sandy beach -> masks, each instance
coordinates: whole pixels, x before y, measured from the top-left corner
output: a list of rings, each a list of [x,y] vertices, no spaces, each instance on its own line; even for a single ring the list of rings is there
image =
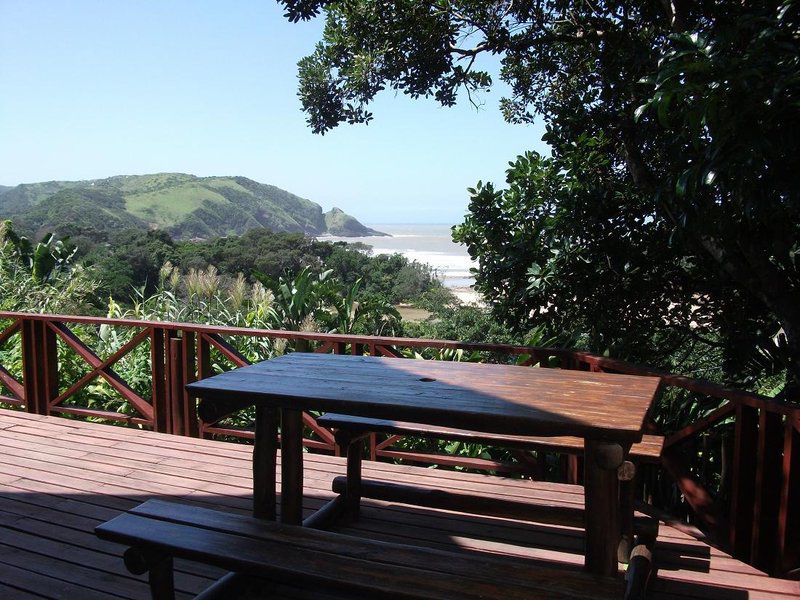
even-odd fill
[[[461,302],[468,305],[481,306],[485,306],[485,305],[480,296],[472,287],[454,287],[449,289]]]

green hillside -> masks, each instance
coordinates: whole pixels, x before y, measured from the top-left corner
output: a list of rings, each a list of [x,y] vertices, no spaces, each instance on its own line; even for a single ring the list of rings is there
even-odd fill
[[[243,177],[198,177],[178,172],[136,176],[118,176],[98,180],[41,182],[0,189],[0,218],[11,218],[25,230],[33,233],[52,230],[74,235],[87,230],[108,231],[129,227],[165,230],[178,239],[208,238],[242,233],[253,228],[266,227],[275,231],[300,232],[310,235],[331,234],[343,236],[381,235],[336,208],[327,213],[317,204],[274,186],[259,183]]]

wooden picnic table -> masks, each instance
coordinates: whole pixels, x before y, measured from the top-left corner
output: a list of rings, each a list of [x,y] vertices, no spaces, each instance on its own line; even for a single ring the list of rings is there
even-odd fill
[[[217,403],[225,407],[256,406],[256,428],[254,454],[254,515],[275,519],[276,456],[279,419],[281,432],[281,521],[291,524],[302,524],[303,470],[302,413],[309,410],[461,428],[487,433],[546,436],[575,436],[585,439],[585,461],[586,569],[595,574],[612,575],[617,572],[617,546],[619,539],[619,504],[617,470],[632,444],[642,440],[645,420],[660,383],[659,378],[479,363],[464,363],[305,353],[293,353],[189,384],[190,393],[206,402]]]

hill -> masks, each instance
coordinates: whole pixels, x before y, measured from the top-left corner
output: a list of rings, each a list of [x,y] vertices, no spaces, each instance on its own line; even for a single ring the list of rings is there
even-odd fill
[[[92,230],[105,232],[130,227],[165,230],[176,239],[203,239],[243,233],[250,229],[261,227],[283,232],[301,232],[308,235],[329,234],[343,236],[384,235],[363,225],[353,217],[336,208],[327,213],[317,204],[279,188],[242,177],[198,177],[178,172],[136,176],[117,176],[99,180],[41,182],[0,189],[0,218],[12,218],[21,229],[34,233],[47,230],[72,235]]]

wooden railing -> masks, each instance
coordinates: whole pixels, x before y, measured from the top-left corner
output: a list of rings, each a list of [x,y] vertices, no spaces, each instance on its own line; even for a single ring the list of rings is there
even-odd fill
[[[101,420],[193,437],[252,438],[247,415],[218,415],[206,421],[197,416],[196,403],[184,390],[186,384],[222,370],[251,363],[236,340],[262,341],[271,347],[249,354],[251,359],[265,359],[283,350],[327,352],[400,358],[418,353],[478,352],[483,360],[513,361],[521,365],[660,376],[666,394],[686,395],[709,407],[688,423],[665,423],[657,406],[651,427],[665,426],[667,436],[661,465],[648,470],[640,483],[639,496],[656,510],[685,511],[678,517],[698,525],[716,542],[734,555],[772,573],[784,573],[800,565],[800,423],[800,409],[762,396],[586,353],[559,349],[422,339],[330,334],[88,317],[0,312],[0,353],[0,398],[0,402],[34,413]],[[549,455],[516,453],[511,461],[399,448],[399,436],[372,436],[369,457],[489,471],[514,471],[578,482],[580,470],[574,457],[558,456],[559,469],[542,469]],[[306,446],[317,452],[338,453],[332,433],[317,424],[313,414],[305,414]],[[86,388],[98,381],[118,402],[96,406]],[[139,362],[145,361],[147,373],[137,373],[138,381],[121,376],[132,369],[117,367],[137,353]],[[98,349],[102,333],[124,332],[102,357]],[[67,373],[66,365],[80,365],[83,371]]]

